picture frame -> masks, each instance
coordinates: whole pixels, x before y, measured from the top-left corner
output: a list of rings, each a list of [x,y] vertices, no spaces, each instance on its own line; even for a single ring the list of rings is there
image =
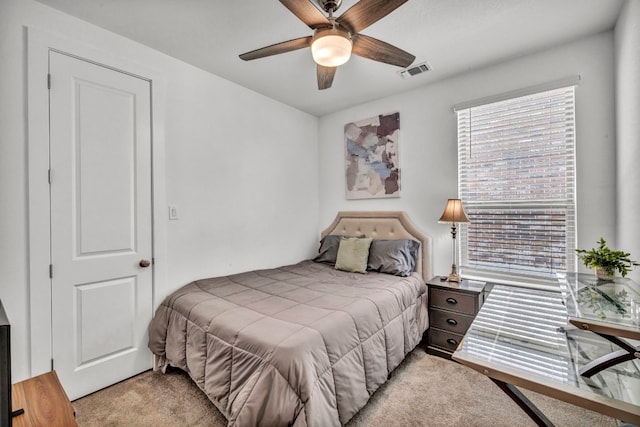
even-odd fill
[[[400,115],[398,111],[344,124],[345,159],[345,192],[347,200],[360,199],[392,198],[400,197],[401,183],[401,171],[399,163],[399,149]]]

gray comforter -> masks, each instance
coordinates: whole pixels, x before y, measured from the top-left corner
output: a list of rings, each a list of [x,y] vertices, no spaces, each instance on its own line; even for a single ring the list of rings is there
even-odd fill
[[[386,381],[388,375],[419,342],[426,327],[426,287],[418,273],[406,278],[379,273],[358,274],[339,271],[328,265],[304,261],[294,265],[192,282],[169,295],[158,308],[149,328],[149,348],[157,357],[157,367],[173,366],[185,370],[228,420],[229,426],[334,426],[346,423],[363,406],[378,387]]]

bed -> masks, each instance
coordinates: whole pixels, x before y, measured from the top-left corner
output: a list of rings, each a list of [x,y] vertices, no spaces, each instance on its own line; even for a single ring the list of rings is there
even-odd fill
[[[415,227],[404,212],[339,212],[331,225],[321,233],[321,246],[316,260],[305,260],[293,265],[195,281],[173,292],[159,306],[149,327],[149,347],[155,356],[155,369],[175,367],[185,371],[228,420],[228,426],[335,426],[345,424],[365,405],[369,398],[388,378],[390,374],[419,342],[428,325],[425,281],[431,277],[431,239]],[[336,269],[336,265],[344,261],[348,243],[363,245],[368,239],[373,239],[369,244],[369,271],[364,274]],[[386,249],[390,245],[396,248],[409,242],[414,263],[401,277],[387,266],[373,261],[387,256]],[[331,242],[337,243],[339,252],[335,261],[323,259],[331,252]]]

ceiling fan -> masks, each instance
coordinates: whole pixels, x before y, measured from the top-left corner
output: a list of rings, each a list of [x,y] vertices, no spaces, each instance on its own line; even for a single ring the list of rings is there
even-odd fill
[[[318,89],[323,90],[331,87],[337,67],[348,61],[351,53],[372,60],[406,68],[415,60],[415,56],[392,45],[359,33],[364,29],[392,12],[408,0],[361,0],[337,18],[332,15],[340,6],[343,0],[317,0],[318,4],[328,14],[328,18],[308,0],[279,0],[283,5],[315,32],[313,36],[302,37],[268,46],[239,55],[241,59],[248,61],[304,48],[311,47],[313,59],[317,64],[317,73]]]

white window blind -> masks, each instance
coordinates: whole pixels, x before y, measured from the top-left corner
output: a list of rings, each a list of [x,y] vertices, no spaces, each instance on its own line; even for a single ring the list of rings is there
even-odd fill
[[[540,278],[554,278],[556,272],[573,271],[575,266],[575,131],[574,86],[570,86],[458,110],[459,194],[471,223],[461,226],[461,263],[463,274],[471,276],[490,277],[494,274],[536,276]]]

